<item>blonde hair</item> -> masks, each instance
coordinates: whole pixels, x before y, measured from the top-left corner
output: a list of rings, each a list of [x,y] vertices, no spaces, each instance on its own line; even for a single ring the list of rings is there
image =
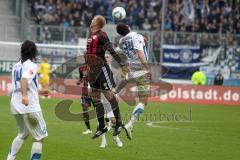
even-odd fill
[[[102,16],[100,15],[96,15],[98,16],[95,16],[97,23],[97,25],[101,28],[103,28],[104,27],[106,23],[106,19]]]

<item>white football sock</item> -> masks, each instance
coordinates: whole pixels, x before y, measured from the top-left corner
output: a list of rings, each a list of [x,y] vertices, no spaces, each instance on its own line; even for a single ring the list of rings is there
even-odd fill
[[[117,135],[118,136],[113,136],[113,139],[116,140],[120,140],[119,136]]]
[[[101,137],[102,137],[102,143],[101,141],[102,145],[104,142],[106,144],[107,143],[106,138],[106,134],[104,132]]]
[[[120,140],[119,136],[114,136],[113,138],[115,142],[118,147],[122,147],[123,145],[122,141]]]
[[[18,136],[13,140],[11,148],[9,152],[7,160],[14,160],[16,155],[20,149],[24,141],[23,139]]]
[[[137,120],[137,119],[142,112],[143,114],[144,108],[144,104],[140,102],[141,103],[138,103],[134,109],[132,114],[131,119],[129,122],[129,126],[130,124],[131,126],[135,124]]]
[[[42,152],[42,142],[33,142],[32,146],[31,155],[31,160],[40,160],[40,159]]]

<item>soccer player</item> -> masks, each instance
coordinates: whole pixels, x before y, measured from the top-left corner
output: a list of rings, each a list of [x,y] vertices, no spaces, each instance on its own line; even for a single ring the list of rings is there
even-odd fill
[[[88,109],[91,105],[92,99],[89,94],[88,87],[88,69],[89,69],[87,65],[84,65],[79,67],[79,82],[78,80],[77,85],[81,85],[79,84],[83,83],[82,92],[81,101],[83,112],[83,116],[86,127],[87,128],[86,131],[83,132],[83,134],[92,134],[92,131],[90,125]]]
[[[50,75],[50,63],[49,65],[48,60],[47,58],[43,58],[43,62],[41,63],[39,67],[40,80],[41,88],[42,86],[42,91],[44,91],[45,95],[44,93],[44,97],[48,97],[49,91]]]
[[[16,120],[18,128],[18,134],[13,141],[8,155],[7,160],[14,160],[16,155],[20,149],[22,145],[29,135],[33,136],[33,141],[31,153],[31,160],[39,160],[41,156],[42,152],[42,146],[44,138],[48,136],[46,128],[46,124],[42,114],[41,108],[39,102],[38,85],[38,67],[34,60],[36,60],[37,48],[34,42],[27,40],[21,45],[21,59],[18,63],[13,66],[12,73],[12,79],[13,91],[11,101],[11,112],[14,116]]]
[[[116,118],[114,116],[111,105],[103,94],[102,93],[101,98],[102,102],[104,107],[106,118],[105,118],[108,128],[109,131],[111,128],[110,123],[110,119],[114,129],[115,125],[116,125]],[[111,58],[112,58],[110,54],[109,53],[105,53],[105,58],[106,62],[110,67],[113,73],[114,82],[116,83],[116,84],[120,82],[121,78],[121,76],[117,70],[118,69],[114,69],[116,68],[111,67]],[[100,146],[101,148],[105,148],[107,146],[106,133],[102,134],[102,141]],[[122,147],[123,145],[123,144],[120,139],[118,135],[117,136],[113,136],[113,139],[118,147]]]
[[[101,97],[105,112],[105,116],[106,116],[105,120],[107,124],[108,132],[111,129],[110,120],[113,125],[112,127],[115,128],[116,124],[116,119],[113,113],[111,105],[102,93]],[[102,136],[102,139],[100,147],[103,148],[105,148],[107,145],[106,133],[104,133],[100,136]],[[120,139],[118,135],[114,136],[113,135],[113,139],[116,144],[118,147],[122,147],[123,145],[123,144]]]
[[[82,91],[81,102],[83,110],[83,116],[86,127],[87,128],[86,131],[83,132],[83,134],[92,134],[92,131],[90,126],[89,115],[89,109],[87,108],[91,107],[92,99],[90,94],[89,91],[88,86],[89,88],[88,81],[89,83],[88,76],[88,71],[89,69],[87,65],[84,65],[79,67],[79,79],[77,83],[77,85],[81,85],[79,84],[83,83]],[[107,125],[109,131],[110,124],[110,120],[109,118],[105,118]],[[101,97],[102,97],[106,98],[105,97],[102,93]]]
[[[133,138],[131,134],[133,126],[134,125],[136,121],[138,116],[144,111],[144,107],[146,106],[148,102],[149,89],[150,77],[151,79],[150,69],[147,63],[148,58],[148,54],[146,50],[145,40],[143,36],[135,32],[132,32],[130,28],[126,25],[122,23],[121,23],[116,26],[117,33],[118,32],[122,37],[119,41],[119,43],[120,47],[127,58],[128,67],[128,71],[124,80],[120,82],[115,92],[119,92],[127,83],[135,83],[137,86],[137,92],[139,100],[139,102],[135,107],[132,114],[131,119],[127,125],[124,126],[127,130],[127,135],[129,139]]]
[[[116,53],[110,43],[107,34],[101,30],[105,26],[106,22],[105,17],[98,15],[93,18],[93,19],[90,25],[91,31],[90,37],[88,38],[87,43],[86,63],[89,65],[90,69],[89,73],[90,85],[92,89],[91,96],[93,100],[93,104],[96,109],[99,124],[96,132],[92,138],[95,138],[106,132],[107,132],[107,128],[104,122],[104,108],[102,103],[100,99],[102,92],[110,103],[112,107],[114,115],[116,119],[116,126],[112,136],[118,135],[123,127],[123,123],[122,123],[119,109],[118,102],[112,90],[114,86],[113,80],[112,73],[110,69],[105,60],[105,51],[108,50],[110,54],[114,57],[119,64],[121,64],[121,60]]]

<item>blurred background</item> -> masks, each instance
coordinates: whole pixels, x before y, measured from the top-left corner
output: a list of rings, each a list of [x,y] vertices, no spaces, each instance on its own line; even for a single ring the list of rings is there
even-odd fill
[[[37,43],[39,54],[38,62],[41,69],[39,76],[42,77],[41,89],[48,92],[41,96],[41,104],[48,128],[49,136],[44,147],[43,159],[53,160],[80,159],[90,160],[101,159],[152,160],[164,159],[169,160],[183,159],[194,160],[239,160],[240,130],[240,0],[0,0],[0,120],[0,146],[1,150],[0,159],[6,159],[10,144],[16,133],[15,122],[9,111],[10,98],[12,82],[11,77],[12,67],[19,59],[20,48],[23,41],[29,39]],[[131,142],[122,134],[124,146],[121,150],[115,147],[111,134],[107,134],[109,147],[103,150],[97,147],[101,139],[95,140],[81,133],[85,128],[84,123],[77,121],[65,121],[56,116],[56,106],[65,101],[67,105],[73,100],[70,110],[75,117],[82,112],[79,92],[83,84],[76,86],[80,77],[77,68],[63,81],[58,82],[52,78],[50,82],[43,82],[49,78],[49,74],[58,75],[53,72],[59,66],[57,73],[65,73],[66,64],[70,64],[69,68],[79,67],[79,63],[64,63],[70,59],[83,54],[86,47],[86,42],[90,33],[89,26],[93,17],[98,14],[105,16],[108,22],[104,29],[117,48],[119,37],[115,30],[116,25],[112,17],[112,9],[117,6],[122,6],[126,11],[127,15],[123,22],[127,23],[133,30],[142,34],[147,40],[147,46],[153,81],[150,85],[149,103],[133,131],[134,138]],[[133,109],[131,105],[127,104],[128,100],[136,100],[136,87],[134,86],[118,94],[123,121],[128,121]],[[29,148],[31,141],[27,141],[17,158],[22,159],[29,159]],[[93,128],[98,125],[93,119]],[[71,62],[76,62],[74,58]]]
[[[149,63],[160,64],[164,66],[168,71],[163,74],[160,70],[154,69],[154,76],[160,79],[162,78],[174,83],[191,83],[191,77],[194,72],[199,70],[205,73],[207,78],[206,85],[213,85],[217,73],[221,74],[224,78],[223,85],[230,86],[240,86],[240,0],[154,0],[0,0],[0,74],[6,74],[10,72],[12,64],[16,62],[19,58],[18,54],[20,44],[23,40],[28,39],[35,41],[38,45],[40,57],[47,57],[53,69],[59,64],[76,55],[81,55],[85,48],[86,39],[89,35],[89,25],[94,15],[100,14],[105,16],[108,20],[108,24],[105,28],[112,42],[116,43],[119,38],[115,30],[115,24],[111,15],[113,7],[120,6],[126,8],[127,16],[124,21],[134,30],[144,35],[148,41]]]

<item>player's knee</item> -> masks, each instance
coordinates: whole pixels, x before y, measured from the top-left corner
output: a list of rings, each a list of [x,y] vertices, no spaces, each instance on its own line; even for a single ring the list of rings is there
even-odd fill
[[[38,139],[33,138],[33,142],[38,142],[43,143],[44,142],[44,138]]]
[[[91,93],[90,92],[90,96],[94,99],[99,99],[100,95],[101,95],[101,91],[99,90],[93,89]]]
[[[88,105],[84,104],[82,105],[83,109],[84,112],[88,111]]]
[[[113,92],[109,90],[110,91],[105,91],[104,94],[107,100],[109,100],[109,101],[113,99],[114,97],[114,93]]]
[[[29,133],[25,133],[23,134],[18,134],[18,137],[21,139],[25,140],[29,137]]]
[[[94,107],[97,107],[101,105],[101,101],[97,99],[94,99],[92,102]]]
[[[116,124],[116,119],[117,118],[113,117],[111,119],[112,124]]]
[[[140,95],[139,98],[139,102],[143,104],[145,106],[147,106],[148,102],[148,96],[146,95]]]

